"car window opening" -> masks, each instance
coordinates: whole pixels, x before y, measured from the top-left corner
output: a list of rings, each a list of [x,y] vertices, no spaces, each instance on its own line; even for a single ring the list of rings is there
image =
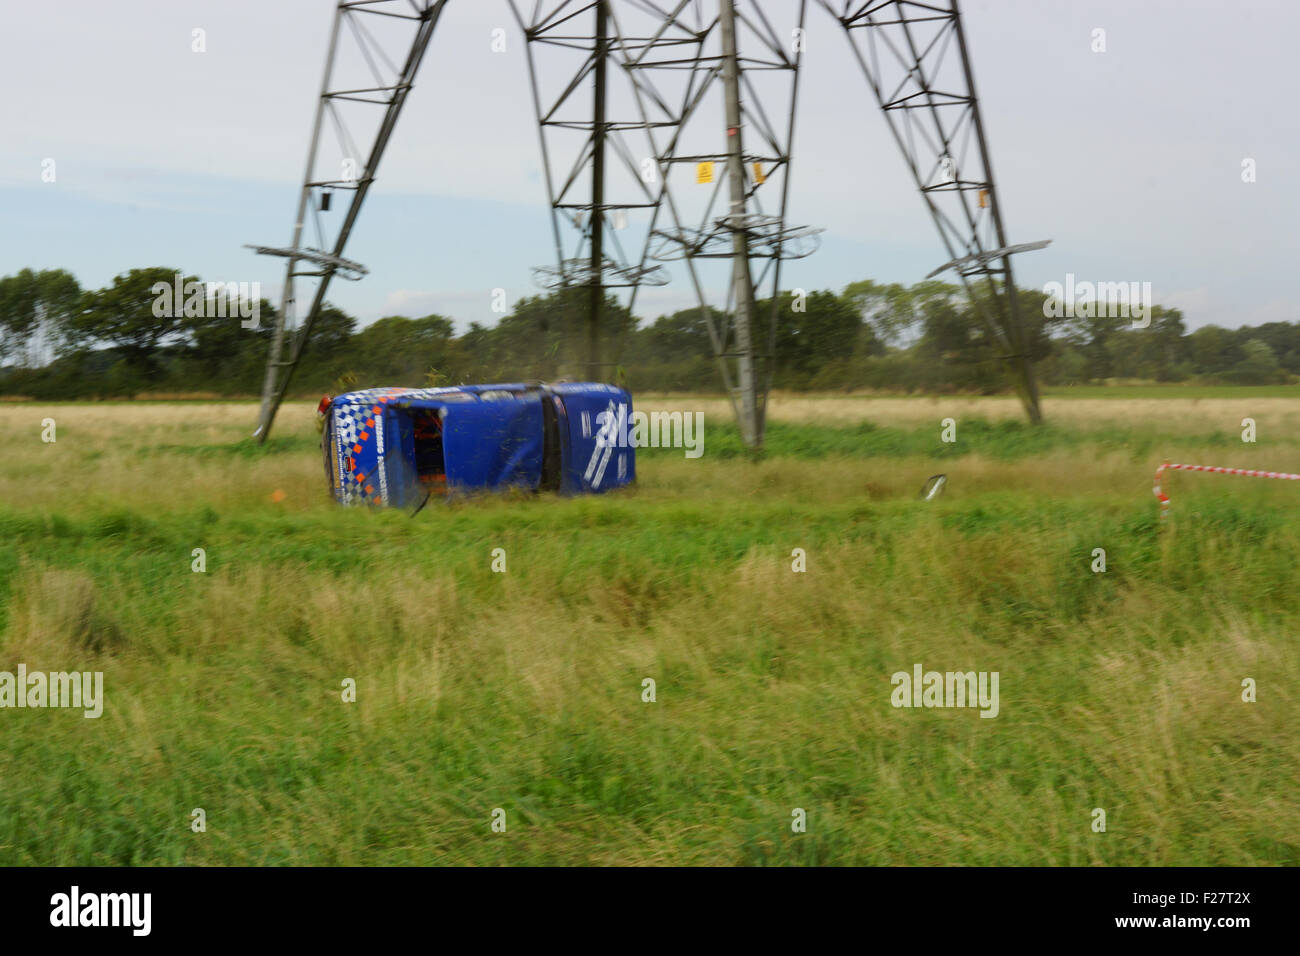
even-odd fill
[[[419,482],[427,490],[433,492],[446,491],[446,472],[443,443],[442,421],[439,409],[411,408],[410,413],[412,419],[415,463]]]

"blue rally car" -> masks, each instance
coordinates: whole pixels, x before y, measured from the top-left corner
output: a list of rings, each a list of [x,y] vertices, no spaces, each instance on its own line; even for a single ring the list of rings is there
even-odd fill
[[[512,487],[573,493],[597,493],[632,483],[635,477],[634,449],[626,437],[632,402],[628,391],[608,384],[566,383],[549,384],[506,384],[424,388],[384,387],[351,392],[323,400],[318,411],[324,418],[322,446],[331,490],[338,503],[398,506],[419,505],[431,494]]]

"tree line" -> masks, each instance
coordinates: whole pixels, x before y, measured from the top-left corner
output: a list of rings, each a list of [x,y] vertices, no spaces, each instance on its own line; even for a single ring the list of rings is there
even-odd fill
[[[202,393],[244,397],[259,393],[276,312],[263,298],[256,329],[236,307],[205,298],[158,309],[160,286],[199,280],[174,268],[154,267],[124,272],[102,289],[84,289],[67,270],[24,270],[0,279],[0,394],[47,399]],[[862,280],[840,291],[784,292],[778,295],[774,387],[795,390],[873,389],[906,392],[997,392],[1007,388],[1002,349],[986,329],[978,308],[957,285],[930,280],[909,286]],[[329,304],[320,311],[291,392],[308,396],[348,386],[449,384],[581,377],[588,294],[582,288],[520,298],[494,327],[473,322],[458,336],[452,318],[435,314],[420,317],[388,316],[361,328],[354,317]],[[1206,384],[1279,384],[1300,381],[1300,323],[1275,322],[1232,330],[1208,325],[1188,333],[1180,310],[1151,305],[1146,326],[1138,329],[1131,317],[1092,315],[1109,309],[1048,309],[1045,293],[1024,288],[1017,297],[1041,383],[1063,385],[1125,380]],[[601,311],[602,358],[617,365],[611,377],[644,391],[714,391],[720,387],[707,321],[698,307],[643,322],[610,296]],[[764,322],[774,303],[757,303]],[[720,328],[724,314],[712,311]]]

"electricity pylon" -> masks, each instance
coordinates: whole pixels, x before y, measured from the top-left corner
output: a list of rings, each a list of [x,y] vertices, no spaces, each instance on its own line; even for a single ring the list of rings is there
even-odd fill
[[[786,224],[791,154],[804,35],[805,0],[681,0],[670,11],[656,9],[661,21],[653,35],[656,42],[622,45],[623,64],[634,80],[652,154],[662,176],[661,199],[646,254],[652,259],[685,263],[745,445],[753,449],[762,448],[778,324],[781,261],[815,252],[819,230]],[[727,267],[725,322],[716,322],[701,275],[712,259]],[[758,289],[769,288],[770,308],[766,317],[757,315]],[[773,124],[763,102],[783,106],[784,124]],[[763,197],[775,194],[775,209],[764,210]],[[764,263],[755,276],[754,262]],[[711,186],[702,197],[699,186]]]
[[[1031,423],[1042,421],[1038,390],[1027,336],[1018,305],[1010,258],[1014,253],[1045,247],[1048,241],[1008,245],[957,0],[817,0],[841,25],[943,240],[950,260],[929,274],[929,279],[951,268],[956,271],[982,324],[1010,367],[1015,384]],[[981,299],[973,286],[982,283],[988,299]]]
[[[815,252],[820,230],[787,224],[789,181],[807,0],[534,0],[526,18],[518,0],[509,3],[524,34],[556,248],[556,265],[534,271],[549,289],[587,288],[585,361],[590,378],[602,378],[601,317],[606,288],[627,290],[629,312],[641,287],[668,281],[657,261],[684,263],[746,446],[762,448],[779,324],[781,262]],[[1008,245],[956,0],[817,0],[841,24],[948,251],[950,260],[930,275],[955,269],[977,315],[1013,370],[1016,385],[1031,421],[1042,420],[1027,336],[1018,309],[1010,256],[1048,243]],[[343,257],[344,249],[446,0],[339,0],[336,11],[291,245],[257,251],[288,257],[282,304],[273,333],[256,436],[264,442],[334,277],[360,279],[366,268]],[[578,52],[557,92],[543,92],[541,50]],[[617,236],[633,215],[647,219],[639,257],[629,254]],[[369,112],[370,146],[363,163],[345,109]],[[710,306],[705,275],[713,265],[726,267],[724,308]],[[352,192],[338,229],[324,227],[333,191]],[[295,280],[315,281],[309,307],[297,325]],[[758,316],[759,290],[768,290],[770,311]],[[578,94],[590,77],[590,109]],[[578,234],[573,254],[565,253],[570,229]],[[559,138],[576,133],[566,157]],[[310,216],[316,244],[303,237]],[[645,137],[640,151],[629,140]]]
[[[366,268],[342,255],[425,52],[447,0],[340,0],[336,7],[298,208],[289,247],[253,246],[257,252],[288,258],[281,305],[272,334],[256,437],[259,443],[265,442],[320,311],[333,276],[356,280],[366,274]],[[334,192],[352,194],[340,222],[332,229],[326,218]],[[296,310],[300,284],[311,286],[310,304],[298,325]],[[363,130],[370,147],[363,154],[353,130]],[[310,217],[313,233],[303,236]]]
[[[617,236],[640,211],[655,209],[659,198],[645,181],[628,136],[644,128],[644,121],[632,114],[630,90],[617,64],[611,0],[554,0],[533,3],[526,18],[520,0],[510,0],[510,7],[524,36],[532,98],[537,122],[557,264],[533,269],[539,285],[552,290],[587,289],[584,358],[587,378],[596,381],[606,378],[613,362],[601,360],[602,313],[606,290],[615,289],[626,295],[630,311],[641,285],[666,285],[668,277],[662,268],[631,258]],[[582,97],[590,80],[590,100]],[[571,251],[565,250],[567,241],[575,242]],[[552,87],[546,80],[560,80]]]

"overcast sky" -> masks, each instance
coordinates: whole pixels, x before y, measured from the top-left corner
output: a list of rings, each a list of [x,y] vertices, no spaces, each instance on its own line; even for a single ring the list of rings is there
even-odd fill
[[[1052,247],[1017,258],[1019,282],[1039,288],[1072,272],[1080,281],[1150,281],[1154,301],[1183,308],[1190,327],[1300,320],[1295,281],[1300,184],[1300,67],[1296,60],[1300,4],[1278,0],[965,0],[966,32],[1010,242],[1053,239]],[[134,266],[170,265],[215,281],[261,281],[264,292],[279,289],[282,261],[255,256],[243,243],[288,244],[334,4],[331,0],[75,0],[35,4],[4,0],[0,38],[0,275],[31,268],[67,268],[91,288]],[[536,292],[530,268],[554,257],[522,42],[505,0],[452,0],[436,34],[347,252],[372,270],[360,283],[335,282],[329,298],[367,322],[382,315],[439,313],[491,323],[491,289],[505,287],[511,298]],[[838,289],[860,278],[913,283],[947,258],[838,25],[810,2],[807,55],[794,154],[790,220],[827,228],[820,252],[788,266],[783,286]],[[690,289],[680,282],[644,293],[638,313],[647,318],[690,305]],[[494,28],[507,29],[506,52],[490,49]],[[206,53],[191,52],[194,28],[206,32]],[[1242,161],[1255,160],[1257,182],[1242,182]],[[55,159],[55,182],[41,182],[42,161]],[[1095,28],[1105,29],[1106,52],[1091,51]]]

